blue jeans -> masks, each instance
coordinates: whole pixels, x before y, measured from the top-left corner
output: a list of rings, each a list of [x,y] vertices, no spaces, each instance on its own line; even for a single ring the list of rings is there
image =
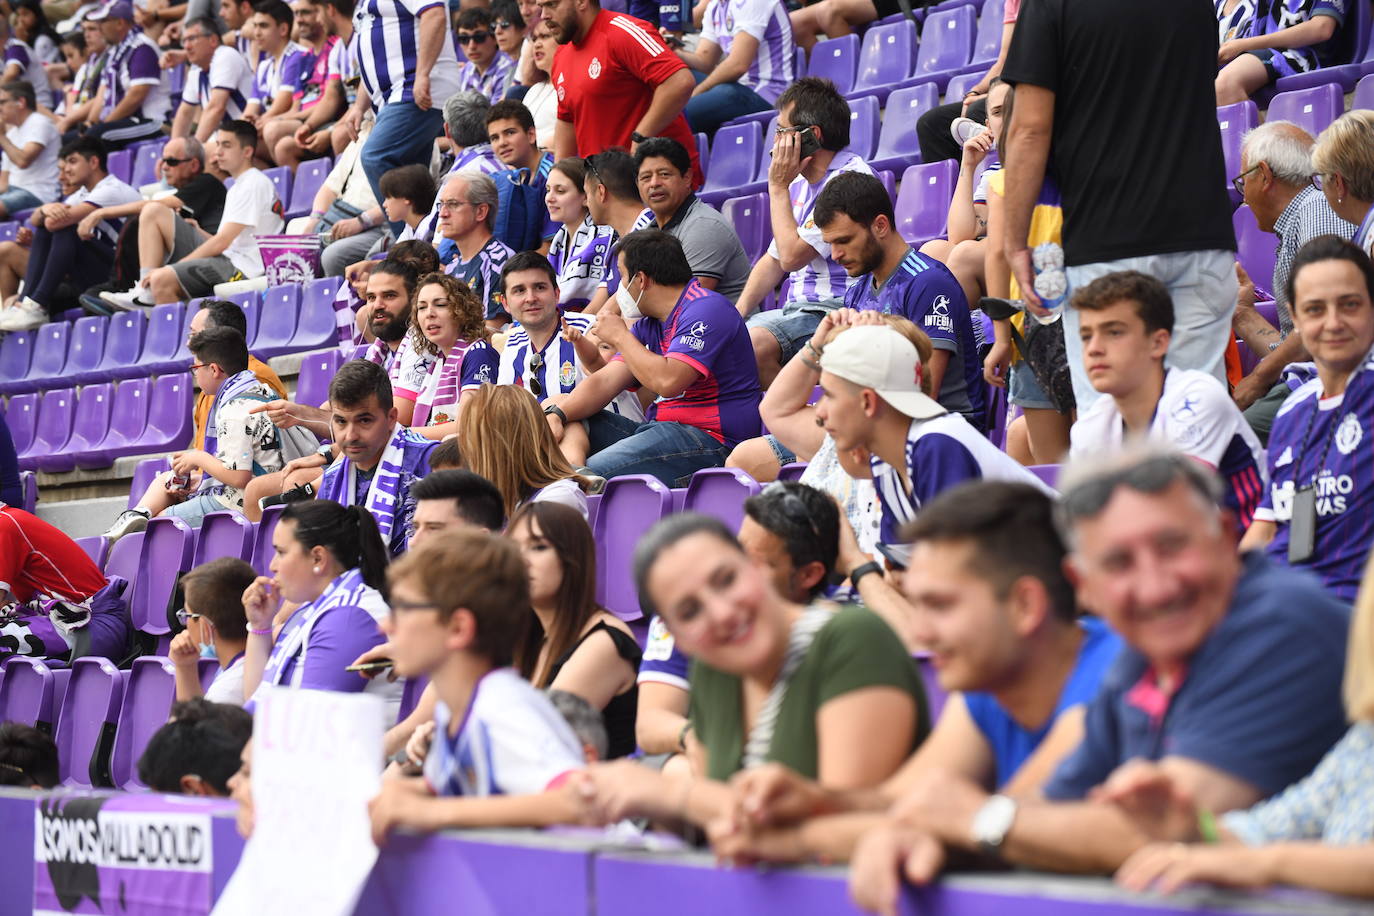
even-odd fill
[[[703,93],[691,97],[686,106],[685,113],[692,131],[713,135],[723,123],[744,115],[770,110],[773,106],[752,89],[736,82],[717,84]]]
[[[24,210],[30,210],[42,206],[44,202],[31,192],[21,187],[12,186],[5,191],[0,193],[0,206],[4,207],[5,214],[12,214]]]
[[[389,102],[381,104],[375,124],[361,151],[361,161],[377,201],[385,200],[379,186],[380,177],[387,171],[405,165],[418,163],[428,166],[434,142],[442,130],[443,119],[441,109],[434,107],[422,111],[412,102]],[[394,235],[399,235],[402,227],[399,222],[391,226]]]
[[[722,466],[731,449],[702,430],[682,423],[663,421],[636,422],[620,415],[604,411],[589,420],[589,435],[595,451],[586,465],[598,475],[609,479],[616,476],[643,474],[654,476],[669,487],[678,486],[699,469]]]
[[[162,515],[178,517],[188,524],[191,528],[200,528],[206,515],[215,512],[225,511],[227,507],[215,496],[207,494],[193,495],[183,502],[169,507],[163,511]]]

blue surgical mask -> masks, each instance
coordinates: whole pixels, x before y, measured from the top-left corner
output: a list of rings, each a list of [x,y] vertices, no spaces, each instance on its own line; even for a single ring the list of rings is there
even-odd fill
[[[211,641],[207,643],[199,643],[200,657],[204,659],[218,659],[217,652],[213,640],[211,636]]]

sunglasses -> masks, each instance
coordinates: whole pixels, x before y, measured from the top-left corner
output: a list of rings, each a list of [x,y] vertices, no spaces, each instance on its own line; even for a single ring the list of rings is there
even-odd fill
[[[508,30],[514,28],[514,23],[508,20],[502,19],[494,22],[495,28],[502,30]]]
[[[455,38],[459,44],[481,44],[493,37],[493,33],[488,31],[480,31],[469,33],[458,33]]]
[[[532,393],[538,398],[542,398],[544,394],[544,386],[541,378],[545,363],[543,353],[534,353],[529,357],[528,364],[530,372],[529,387]]]
[[[170,167],[177,167],[188,162],[193,161],[189,158],[179,158],[165,157],[161,159],[163,166]]]

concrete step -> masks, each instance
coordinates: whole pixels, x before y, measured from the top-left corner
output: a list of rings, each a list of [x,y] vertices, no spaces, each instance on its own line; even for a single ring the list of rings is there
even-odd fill
[[[40,500],[36,507],[36,514],[73,538],[102,534],[127,506],[127,496],[115,496],[50,502]]]

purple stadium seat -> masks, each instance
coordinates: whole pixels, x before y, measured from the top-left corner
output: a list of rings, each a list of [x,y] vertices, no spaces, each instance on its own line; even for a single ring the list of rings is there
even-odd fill
[[[1029,466],[1028,469],[1030,471],[1045,484],[1051,487],[1056,486],[1060,470],[1060,465],[1056,464],[1048,464],[1046,465],[1039,465]]]
[[[967,92],[981,80],[982,71],[960,73],[950,78],[944,90],[944,102],[949,103],[961,101]]]
[[[129,672],[118,717],[110,763],[110,774],[115,787],[123,789],[143,789],[147,787],[137,777],[137,763],[152,736],[166,721],[176,695],[175,668],[169,657],[148,656],[135,659]]]
[[[1233,215],[1233,225],[1238,245],[1238,259],[1256,286],[1258,298],[1270,298],[1274,266],[1276,258],[1277,240],[1273,235],[1262,231],[1248,205],[1241,205]]]
[[[937,721],[947,698],[947,693],[939,683],[938,676],[930,657],[930,653],[917,653],[915,658],[921,677],[927,700],[927,708],[931,723]]]
[[[106,381],[138,377],[145,374],[145,370],[138,364],[148,326],[148,317],[142,312],[120,312],[108,318],[108,335],[106,339],[103,358],[93,371],[97,380]]]
[[[160,473],[169,469],[167,457],[156,456],[140,460],[137,464],[132,478],[127,508],[132,508],[137,505],[141,498]]]
[[[767,197],[765,193],[736,198],[725,201],[721,211],[723,215],[735,228],[751,261],[756,261],[766,252],[771,235],[771,228]]]
[[[428,676],[423,675],[405,679],[397,719],[398,723],[404,720],[415,708],[429,680]]]
[[[11,657],[4,664],[4,677],[0,684],[0,721],[11,721],[35,727],[52,734],[54,722],[54,677],[48,666],[40,660],[24,657]]]
[[[1352,103],[1352,109],[1374,110],[1374,72],[1361,78],[1356,86]]]
[[[207,514],[196,538],[194,553],[188,568],[193,568],[211,560],[226,557],[234,557],[247,561],[251,559],[253,547],[254,531],[253,525],[240,513],[230,509]]]
[[[131,184],[136,189],[148,184],[158,181],[163,141],[158,140],[153,142],[138,145],[132,148],[134,155]]]
[[[945,233],[949,205],[957,179],[957,163],[951,159],[935,163],[916,165],[907,168],[903,174],[895,207],[897,227],[902,237],[915,247],[930,239],[940,237]]]
[[[34,439],[25,453],[19,454],[20,466],[27,469],[40,469],[60,472],[74,467],[74,461],[62,451],[71,435],[76,398],[73,387],[45,391],[41,397]]]
[[[707,174],[709,161],[709,142],[705,133],[697,132],[694,136],[698,152],[699,159],[699,163],[703,176]]]
[[[181,519],[171,516],[152,518],[144,534],[140,564],[140,580],[135,598],[129,605],[131,621],[134,628],[149,635],[160,636],[170,632],[166,611],[178,574],[191,568],[196,538],[195,531]]]
[[[88,316],[79,319],[74,323],[70,336],[67,363],[64,370],[64,378],[68,384],[82,385],[101,380],[101,374],[97,368],[102,363],[108,331],[109,319],[102,316]]]
[[[101,443],[109,432],[114,400],[114,389],[111,383],[86,385],[79,393],[74,415],[72,433],[64,449],[67,458],[65,470],[70,470],[77,466],[77,456],[98,449]]]
[[[629,475],[611,479],[602,494],[594,529],[597,552],[598,601],[623,620],[635,620],[641,617],[632,577],[631,563],[635,545],[643,533],[672,509],[673,495],[659,480],[645,475]]]
[[[73,539],[75,543],[82,548],[96,565],[103,568],[108,553],[109,547],[107,540],[99,535]]]
[[[78,659],[72,665],[67,690],[61,705],[55,738],[59,755],[59,776],[62,784],[86,787],[112,787],[109,772],[109,759],[124,690],[124,677],[108,659],[87,657]]]
[[[253,549],[252,565],[259,575],[268,575],[273,552],[272,541],[273,533],[285,506],[278,504],[267,508],[263,511],[261,519],[256,528]]]
[[[711,160],[712,166],[711,172],[707,177],[704,191],[716,191],[745,185],[753,179],[763,142],[762,133],[757,123],[748,123],[721,128],[717,133],[712,146]]]
[[[29,387],[20,390],[40,390],[45,387],[54,387],[61,384],[67,359],[71,325],[66,323],[50,323],[44,325],[34,332],[34,354],[27,381]]]
[[[270,179],[275,187],[278,199],[284,207],[291,198],[293,177],[291,169],[285,166],[280,166],[263,170],[263,174]]]
[[[190,363],[189,354],[180,353],[185,344],[184,328],[186,308],[182,303],[171,303],[157,306],[148,313],[148,326],[138,364],[141,373],[150,374],[184,370]]]
[[[38,500],[38,490],[36,473],[31,471],[21,471],[19,476],[23,497],[23,504],[21,508],[31,513],[35,511],[36,504]]]
[[[933,82],[924,82],[917,85],[898,89],[889,96],[872,165],[874,169],[887,168],[892,169],[903,168],[920,162],[919,145],[915,129],[916,122],[922,114],[939,104],[939,89]]]
[[[6,409],[5,418],[13,440],[16,454],[22,454],[27,451],[34,439],[38,416],[38,395],[34,393],[23,393],[11,398]]]
[[[1244,134],[1258,125],[1259,121],[1258,108],[1252,100],[1245,101],[1218,107],[1217,112],[1218,123],[1221,135],[1227,183],[1226,187],[1233,204],[1241,203],[1241,197],[1235,190],[1230,179],[1242,171],[1241,163],[1242,159],[1241,150]]]
[[[938,83],[943,90],[953,76],[968,63],[972,55],[974,38],[977,31],[977,15],[972,6],[959,6],[931,12],[927,17],[922,30],[922,37],[913,76],[919,78],[927,78]]]
[[[114,390],[109,427],[100,442],[87,449],[80,450],[73,455],[77,467],[92,469],[110,466],[117,458],[140,453],[139,441],[146,432],[152,381],[146,378],[121,381]]]
[[[898,22],[871,26],[863,38],[862,48],[857,63],[853,92],[871,92],[881,99],[885,99],[893,86],[908,78],[912,71],[917,45],[915,25],[909,20],[904,19]]]
[[[183,63],[175,66],[168,71],[168,77],[169,93],[173,99],[178,100],[181,98],[184,87],[186,72],[186,65]]]
[[[337,329],[333,300],[342,278],[328,277],[306,282],[302,291],[299,316],[295,331],[289,342],[289,350],[296,352],[337,346]]]
[[[977,32],[975,36],[972,57],[968,66],[978,68],[981,74],[999,57],[1003,30],[1004,6],[1003,0],[988,0],[984,4],[979,19]]]
[[[699,512],[719,518],[733,531],[738,529],[744,517],[743,503],[745,499],[760,492],[762,486],[747,473],[737,468],[709,468],[695,472],[689,482],[683,504],[683,510]]]
[[[289,220],[298,217],[309,215],[313,208],[314,198],[324,184],[333,165],[332,158],[327,158],[305,161],[298,165],[291,191],[290,201],[283,218]]]
[[[866,160],[871,158],[877,145],[880,123],[879,103],[877,96],[866,96],[850,100],[851,117],[849,150]]]
[[[186,448],[191,441],[193,433],[192,411],[194,391],[189,373],[160,376],[153,380],[149,404],[147,432],[138,442],[142,453],[165,452]]]
[[[128,149],[110,152],[107,157],[107,170],[109,174],[126,183],[130,182],[132,178],[133,160],[133,151]]]
[[[216,659],[204,658],[198,659],[198,672],[202,688],[202,692],[208,690],[213,681],[218,674],[220,669],[219,663]]]
[[[880,180],[888,194],[889,198],[895,201],[896,197],[896,178],[894,172],[889,170],[881,170],[876,173],[876,177]]]
[[[783,466],[780,470],[777,479],[780,481],[799,481],[802,475],[808,466],[806,462],[794,462]]]
[[[15,239],[21,224],[14,220],[7,220],[0,223],[0,241],[9,241]]]
[[[1306,88],[1324,83],[1337,83],[1343,93],[1348,92],[1363,75],[1374,72],[1374,38],[1371,34],[1370,3],[1359,2],[1346,7],[1353,8],[1354,18],[1348,18],[1343,28],[1356,30],[1357,41],[1353,44],[1350,62],[1323,67],[1317,70],[1281,78],[1275,85],[1275,89],[1280,92]]]
[[[141,556],[144,532],[135,532],[122,538],[110,547],[104,566],[104,571],[107,576],[117,575],[125,579],[130,584],[124,595],[126,602],[131,602],[136,597],[139,585]]]
[[[267,359],[290,351],[291,340],[296,331],[300,308],[300,286],[292,284],[273,287],[263,292],[257,330],[250,347],[260,358]]]
[[[34,347],[34,333],[25,331],[7,333],[0,341],[0,395],[14,394],[27,390],[24,383],[30,372]]]
[[[310,354],[303,359],[300,368],[294,400],[298,403],[317,407],[328,400],[328,386],[343,361],[343,354],[336,348]]]
[[[1278,93],[1270,103],[1266,115],[1266,121],[1283,120],[1293,122],[1315,137],[1343,112],[1344,100],[1340,86],[1334,83],[1327,83],[1310,88]]]
[[[841,94],[848,94],[854,87],[859,50],[859,39],[857,35],[850,34],[836,38],[822,40],[811,49],[807,75],[830,79]]]

